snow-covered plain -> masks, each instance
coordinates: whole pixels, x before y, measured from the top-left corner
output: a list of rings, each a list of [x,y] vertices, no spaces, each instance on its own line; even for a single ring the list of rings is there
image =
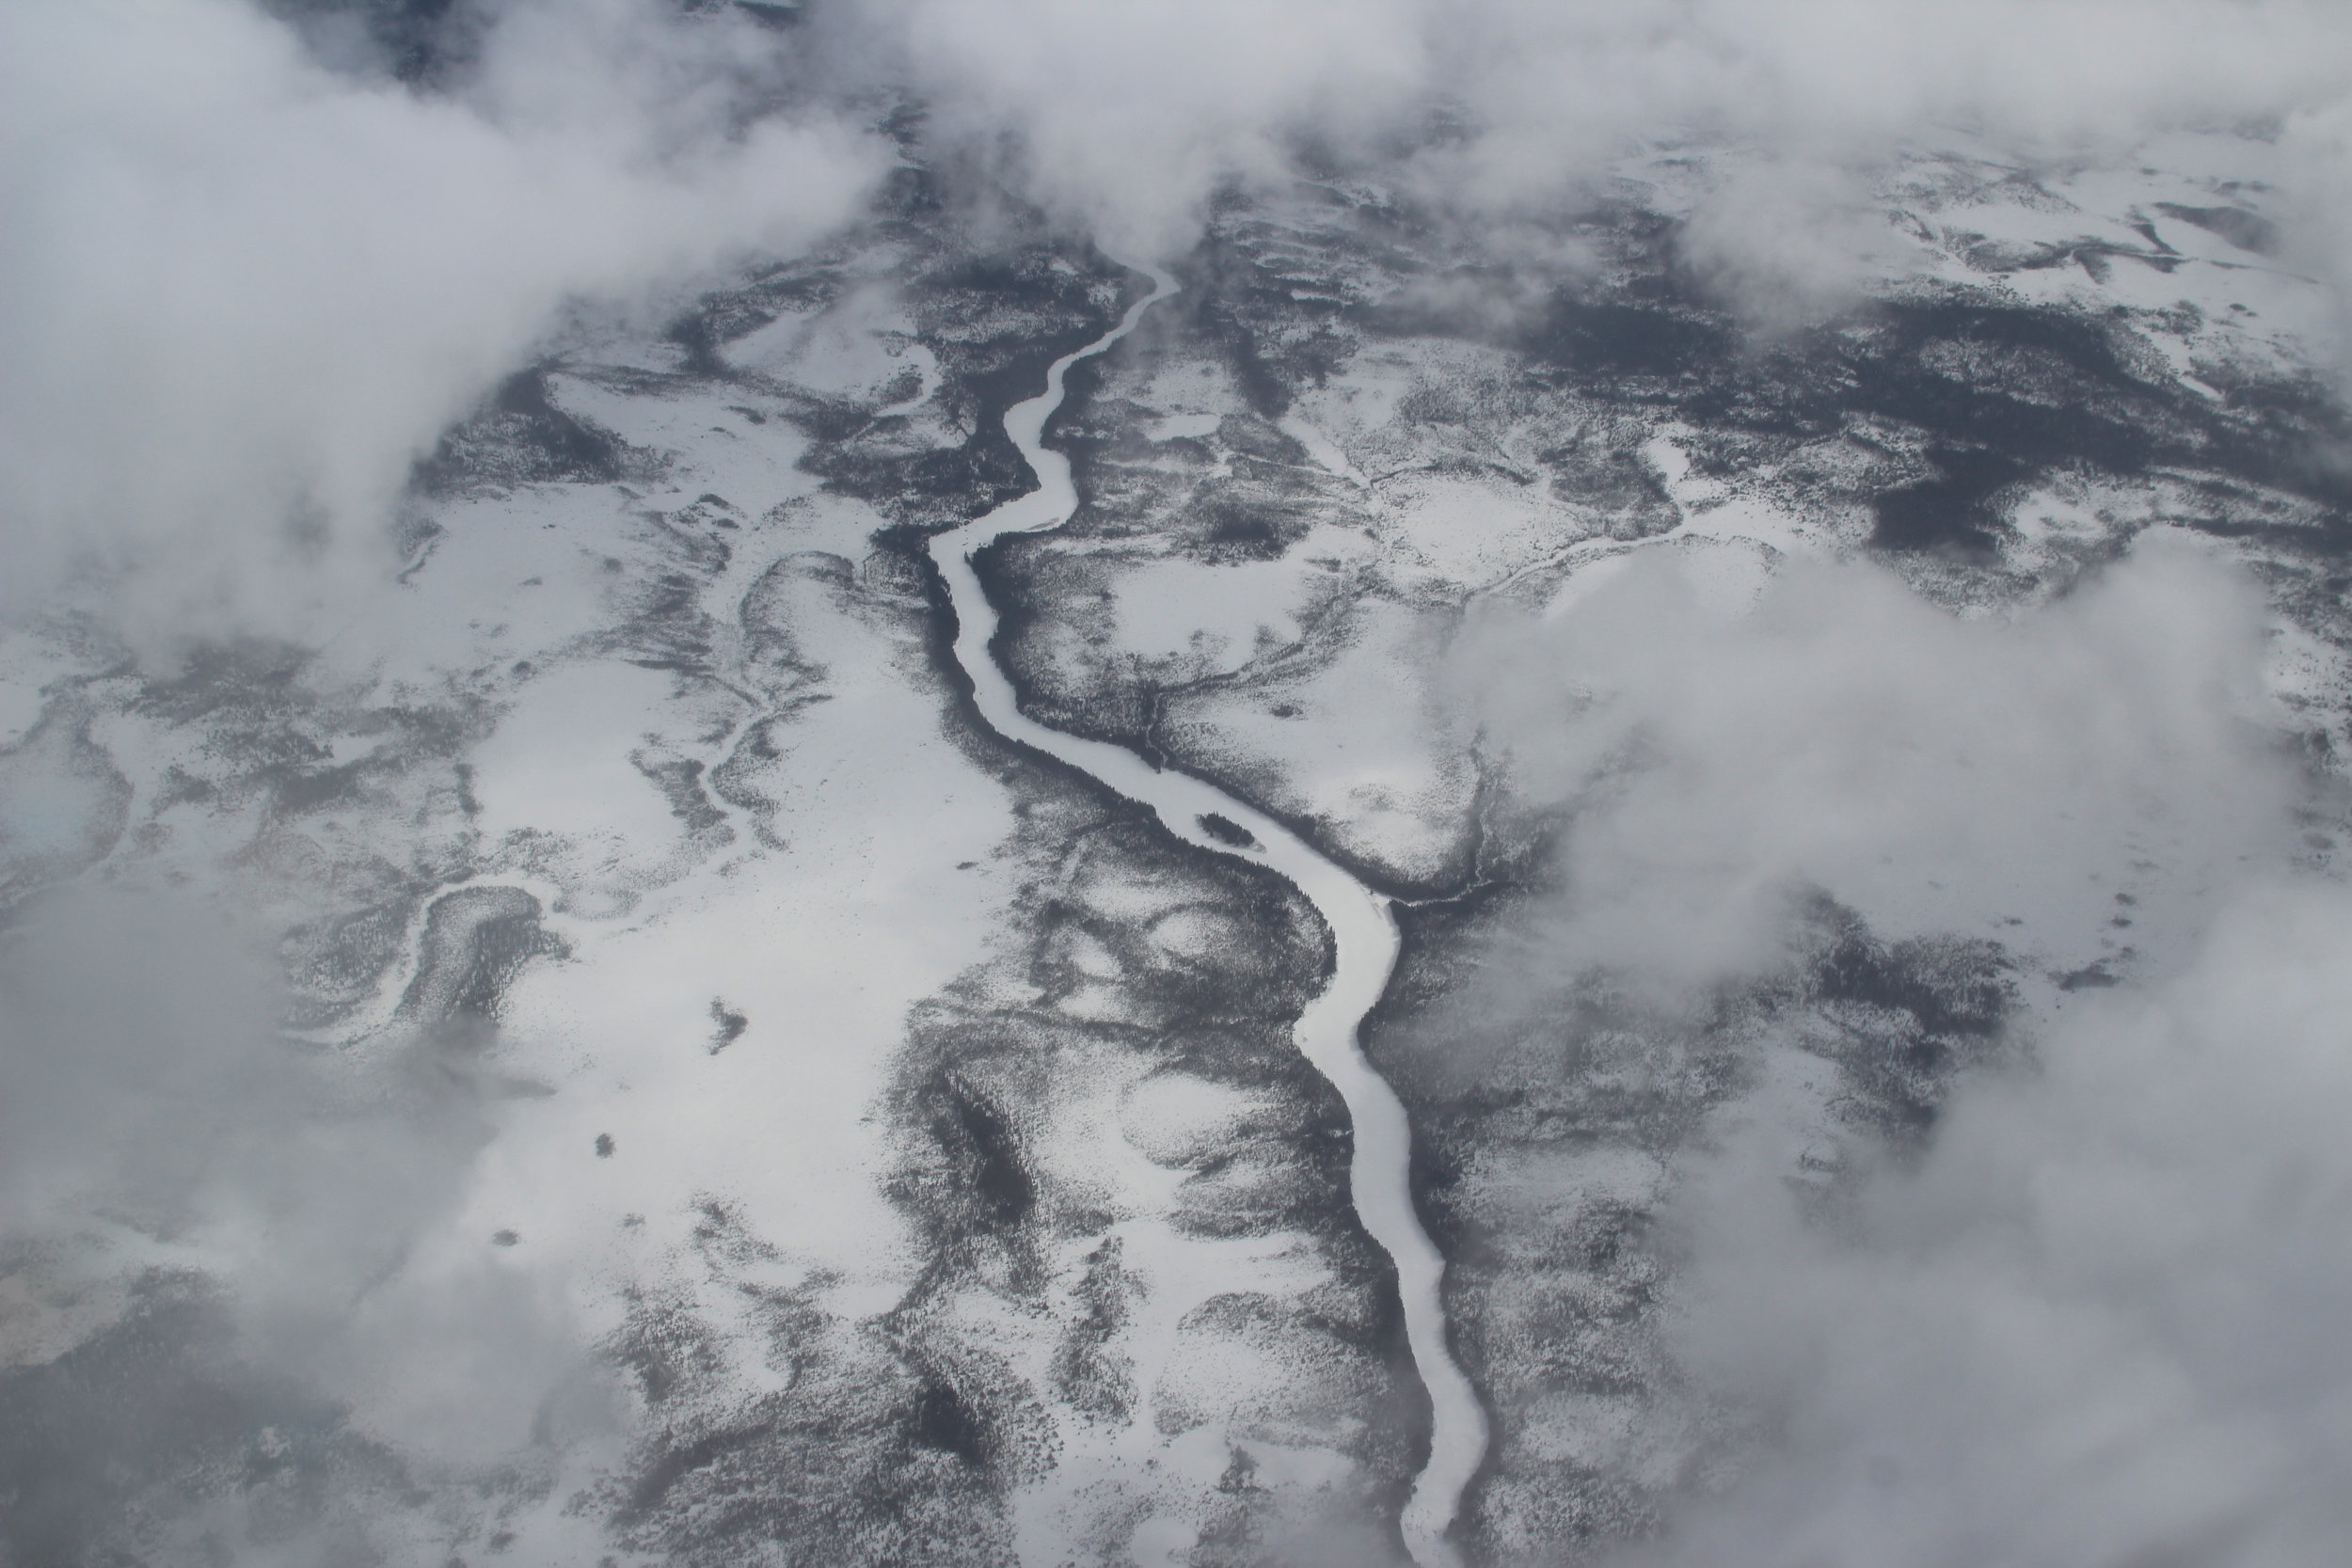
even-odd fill
[[[1372,182],[1305,184],[1231,204],[1148,310],[1139,276],[1071,244],[896,213],[808,263],[742,277],[668,329],[586,322],[421,467],[396,581],[309,641],[199,645],[160,661],[73,603],[0,643],[0,897],[77,940],[8,959],[10,1003],[94,1064],[0,1127],[42,1159],[43,1189],[11,1188],[0,1269],[0,1424],[93,1420],[77,1388],[145,1423],[136,1463],[66,1476],[45,1550],[154,1560],[961,1563],[1558,1562],[1613,1551],[1729,1474],[1751,1435],[1677,1360],[1673,1203],[1725,1144],[1770,1146],[1775,1176],[1831,1192],[1874,1140],[1931,1122],[1953,1081],[2061,1031],[2113,991],[2191,969],[2219,894],[2251,874],[2330,872],[2352,686],[2340,488],[2285,460],[2329,431],[2328,293],[2258,250],[2263,143],[2186,137],[2122,166],[2035,168],[1978,147],[1907,154],[1876,198],[1883,252],[1825,327],[1755,331],[1676,283],[1669,236],[1707,170],[1692,148],[1628,159],[1532,293]],[[2091,614],[2175,628],[2113,643],[2153,670],[2177,651],[2251,649],[2246,689],[2065,713]],[[2001,737],[2069,723],[2142,773],[2018,769]],[[1812,573],[1866,572],[1881,643],[1818,635]],[[166,1028],[107,978],[129,956],[191,983]],[[1845,776],[1865,766],[1951,834],[1915,843]],[[2042,836],[2031,800],[1941,787],[1965,769],[2032,784],[2076,815]],[[2231,762],[2240,730],[2304,743],[2307,796],[2265,762]],[[1601,955],[1684,952],[1703,1006]]]

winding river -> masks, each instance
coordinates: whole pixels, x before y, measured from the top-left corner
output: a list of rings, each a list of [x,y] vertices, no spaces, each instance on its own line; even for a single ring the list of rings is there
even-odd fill
[[[956,657],[972,682],[978,712],[999,734],[1088,773],[1120,794],[1152,809],[1170,832],[1195,846],[1263,863],[1291,880],[1318,910],[1333,933],[1337,961],[1328,988],[1305,1009],[1295,1027],[1295,1043],[1343,1097],[1353,1125],[1352,1196],[1362,1225],[1394,1261],[1410,1350],[1434,1408],[1430,1454],[1400,1521],[1406,1545],[1422,1568],[1457,1568],[1460,1557],[1447,1537],[1462,1494],[1485,1452],[1485,1413],[1448,1347],[1440,1291],[1444,1260],[1420,1223],[1407,1185],[1411,1136],[1401,1102],[1361,1053],[1359,1025],[1385,990],[1400,949],[1392,907],[1285,826],[1198,778],[1155,767],[1123,747],[1066,735],[1022,714],[1012,686],[989,651],[998,624],[971,560],[1002,534],[1058,528],[1075,511],[1077,499],[1067,458],[1041,447],[1043,425],[1063,401],[1070,367],[1106,349],[1133,330],[1147,309],[1178,291],[1168,274],[1147,267],[1155,286],[1106,335],[1052,365],[1044,392],[1007,410],[1006,430],[1041,481],[1040,488],[929,543],[957,614]],[[1236,843],[1235,824],[1251,842]]]

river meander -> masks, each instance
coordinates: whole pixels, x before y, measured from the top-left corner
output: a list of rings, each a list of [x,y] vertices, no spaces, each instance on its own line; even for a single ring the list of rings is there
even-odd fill
[[[1178,291],[1168,274],[1146,267],[1155,285],[1106,335],[1052,365],[1044,392],[1007,410],[1005,428],[1040,480],[1040,488],[929,543],[956,612],[955,656],[971,682],[978,713],[998,734],[1087,773],[1116,792],[1153,810],[1168,832],[1196,847],[1262,863],[1292,881],[1317,909],[1332,932],[1337,960],[1329,983],[1294,1025],[1297,1048],[1342,1095],[1353,1125],[1352,1197],[1363,1227],[1394,1262],[1411,1354],[1433,1407],[1431,1449],[1400,1521],[1406,1545],[1422,1568],[1455,1568],[1460,1557],[1446,1537],[1464,1489],[1482,1459],[1486,1438],[1484,1410],[1449,1348],[1441,1295],[1444,1260],[1420,1222],[1409,1190],[1410,1132],[1401,1102],[1360,1051],[1359,1024],[1386,990],[1398,955],[1400,939],[1391,905],[1281,823],[1197,777],[1155,766],[1121,746],[1065,735],[1022,714],[1011,682],[989,653],[998,622],[973,564],[973,556],[1006,533],[1059,528],[1074,512],[1078,500],[1066,456],[1042,448],[1043,428],[1065,396],[1065,379],[1073,363],[1104,351],[1134,329],[1148,308]]]

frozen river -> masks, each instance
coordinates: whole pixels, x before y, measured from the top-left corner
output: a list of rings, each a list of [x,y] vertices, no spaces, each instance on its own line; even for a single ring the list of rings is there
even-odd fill
[[[1044,392],[1008,410],[1006,429],[1041,481],[1040,488],[930,542],[957,615],[956,657],[971,681],[978,712],[1001,735],[1083,771],[1120,794],[1152,809],[1170,832],[1198,847],[1262,863],[1289,879],[1318,909],[1333,934],[1337,961],[1329,984],[1294,1026],[1298,1049],[1342,1095],[1353,1124],[1352,1196],[1363,1227],[1394,1261],[1412,1354],[1434,1408],[1431,1451],[1401,1520],[1406,1544],[1422,1568],[1453,1568],[1460,1560],[1445,1535],[1487,1440],[1484,1411],[1449,1349],[1441,1298],[1443,1259],[1419,1221],[1409,1192],[1410,1133],[1402,1104],[1359,1049],[1359,1026],[1385,990],[1398,955],[1399,938],[1391,905],[1279,822],[1198,778],[1155,767],[1123,747],[1066,735],[1022,714],[1011,683],[989,653],[998,623],[973,565],[973,556],[1005,533],[1056,529],[1073,515],[1077,499],[1067,458],[1041,446],[1042,430],[1065,395],[1065,376],[1075,362],[1104,351],[1135,327],[1149,307],[1177,292],[1168,275],[1147,267],[1155,288],[1104,337],[1052,365]]]

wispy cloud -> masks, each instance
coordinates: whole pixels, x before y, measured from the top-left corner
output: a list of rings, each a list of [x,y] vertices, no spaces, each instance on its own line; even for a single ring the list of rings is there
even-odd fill
[[[2352,1518],[2341,1479],[2352,1463],[2352,1363],[2338,1327],[2352,1308],[2352,1165],[2341,1130],[2352,1110],[2352,1067],[2341,1022],[2352,1002],[2352,904],[2341,887],[2248,887],[2233,897],[2193,963],[2142,994],[2106,992],[2072,1010],[2041,1044],[2035,1069],[1972,1083],[1945,1109],[1937,1135],[1914,1166],[1889,1161],[1853,1179],[1831,1226],[1804,1216],[1783,1178],[1788,1154],[1766,1130],[1737,1139],[1681,1200],[1694,1261],[1675,1341],[1690,1367],[1716,1392],[1742,1400],[1772,1440],[1739,1487],[1690,1509],[1645,1563],[1872,1564],[1909,1568],[1957,1561],[2310,1564],[2334,1561]]]
[[[1785,960],[1785,917],[1798,895],[1822,890],[1890,930],[1985,929],[2010,915],[2034,914],[2042,928],[2068,918],[2094,941],[2136,864],[2157,863],[2184,889],[2232,877],[2242,857],[2286,842],[2296,781],[2279,752],[2260,685],[2263,614],[2255,595],[2195,546],[2152,534],[2125,562],[2066,597],[2010,618],[1963,620],[1919,598],[1877,566],[1799,562],[1763,578],[1741,549],[1659,550],[1595,570],[1595,582],[1551,618],[1494,616],[1458,645],[1454,675],[1528,800],[1568,807],[1557,941],[1562,954],[1691,986],[1751,976]]]
[[[788,250],[848,216],[884,158],[834,121],[760,113],[788,62],[773,35],[739,19],[683,17],[635,0],[502,7],[456,90],[431,94],[322,67],[289,28],[238,0],[29,0],[0,18],[0,500],[14,610],[79,565],[131,572],[149,607],[218,626],[289,623],[288,608],[339,575],[381,576],[384,515],[437,434],[527,357],[566,301],[582,294],[620,300],[752,250]]]

